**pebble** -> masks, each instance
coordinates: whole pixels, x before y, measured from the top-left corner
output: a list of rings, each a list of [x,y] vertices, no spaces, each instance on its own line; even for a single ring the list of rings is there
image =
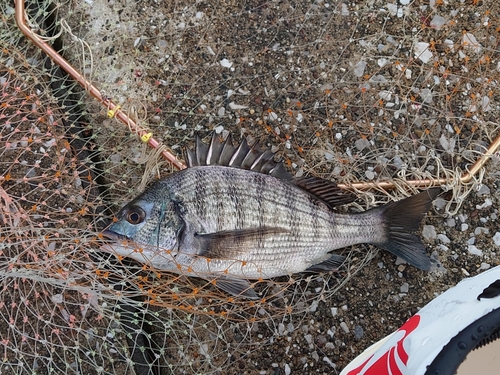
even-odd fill
[[[341,322],[340,324],[340,328],[346,333],[349,333],[350,332],[349,328],[345,322]]]
[[[291,373],[291,369],[289,365],[287,364],[285,364],[284,369],[285,375],[290,375]]]
[[[478,189],[477,194],[478,196],[489,195],[490,195],[490,188],[487,186],[483,184],[481,184]]]
[[[354,328],[354,335],[357,340],[360,340],[363,336],[364,335],[364,331],[362,327],[358,325],[357,324]]]
[[[437,210],[443,211],[447,204],[447,201],[440,197],[439,197],[435,199],[433,203]]]
[[[449,227],[455,227],[456,223],[455,219],[453,218],[448,218],[446,221],[446,225]]]
[[[452,241],[444,234],[438,234],[437,237],[442,243],[449,243]]]
[[[480,52],[482,48],[481,44],[477,41],[476,37],[471,33],[467,32],[463,34],[462,41],[462,45],[467,49],[475,53],[479,53]]]
[[[477,227],[474,232],[475,235],[488,234],[489,234],[489,229],[484,227]]]
[[[432,225],[424,225],[422,231],[422,235],[426,240],[435,239],[437,236],[436,230],[434,226]]]
[[[470,253],[474,255],[482,256],[483,254],[481,250],[479,249],[474,245],[468,245],[467,249],[469,253]]]
[[[435,15],[430,22],[430,26],[438,30],[444,25],[445,25],[446,21],[442,16],[436,15]]]
[[[331,309],[331,313],[334,318],[336,316],[338,312],[338,308],[336,307],[332,307]],[[498,233],[499,235],[499,242],[500,240],[500,233]],[[499,244],[500,246],[500,243]]]
[[[407,283],[403,283],[400,288],[401,293],[408,293],[409,289],[409,284]]]
[[[231,68],[233,64],[233,63],[226,59],[222,59],[220,62],[220,65],[227,68]]]
[[[360,151],[361,151],[367,147],[371,146],[370,145],[370,142],[366,139],[362,138],[355,141],[355,147]]]
[[[314,300],[311,304],[310,308],[309,306],[309,311],[311,312],[315,312],[317,309],[319,302],[318,300]]]
[[[232,110],[239,110],[248,108],[248,107],[244,105],[240,105],[233,102],[231,102],[230,101],[229,106]]]
[[[493,237],[494,244],[497,246],[500,246],[500,232],[496,232],[494,236]]]
[[[367,65],[365,61],[361,60],[354,65],[354,75],[358,76],[356,77],[361,77],[364,75],[364,71]]]
[[[480,205],[476,205],[476,209],[482,209],[492,206],[492,201],[488,198],[486,198],[484,203]]]
[[[428,62],[432,59],[433,55],[431,51],[429,49],[429,43],[425,42],[419,42],[415,44],[414,50],[414,54],[416,58],[420,59],[423,63],[427,63]]]

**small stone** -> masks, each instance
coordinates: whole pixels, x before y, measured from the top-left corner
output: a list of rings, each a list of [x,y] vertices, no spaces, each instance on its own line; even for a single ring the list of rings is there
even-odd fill
[[[486,195],[490,195],[490,188],[487,186],[483,184],[481,184],[477,192],[477,195],[480,196]]]
[[[445,208],[447,204],[447,201],[441,197],[437,197],[434,201],[433,204],[436,209],[440,211],[444,211]]]
[[[287,364],[285,364],[284,369],[285,375],[290,375],[291,373],[291,369],[289,365]]]
[[[450,243],[451,241],[446,235],[442,234],[438,234],[437,236],[438,240],[439,240],[443,243]]]
[[[409,289],[409,284],[407,283],[403,283],[400,288],[401,293],[408,293]]]
[[[310,308],[309,306],[309,311],[312,312],[316,312],[316,311],[318,307],[319,301],[317,300],[313,300],[313,303],[312,301]]]
[[[371,146],[370,145],[370,142],[366,139],[362,138],[355,141],[355,147],[360,151],[361,151],[367,147]]]
[[[233,63],[226,59],[222,59],[220,62],[220,65],[226,68],[231,68],[233,64]]]
[[[422,231],[422,235],[426,240],[435,239],[437,236],[437,234],[434,226],[432,225],[424,225]]]
[[[402,265],[399,265],[397,269],[398,269],[399,272],[403,272],[405,270],[406,266],[404,264],[400,264]]]
[[[461,230],[462,232],[466,231],[469,227],[469,225],[465,223],[462,223],[461,226]]]
[[[357,77],[361,77],[364,75],[364,71],[367,65],[365,61],[362,60],[360,61],[354,65],[354,73]]]
[[[332,307],[331,309],[331,313],[334,318],[338,313],[338,308],[336,307]],[[499,236],[500,237],[500,234],[499,232]],[[500,240],[500,238],[499,237],[499,240]]]
[[[463,34],[462,41],[462,45],[467,49],[472,52],[477,53],[481,52],[482,47],[480,43],[477,40],[475,36],[471,33],[467,32]]]
[[[375,177],[375,173],[373,171],[367,170],[365,173],[366,178],[369,180],[373,180]]]
[[[482,256],[483,254],[481,250],[479,249],[474,245],[468,245],[467,249],[469,253],[470,253],[474,255]]]
[[[429,49],[430,44],[426,42],[419,42],[415,44],[414,49],[414,54],[416,58],[420,59],[423,63],[427,63],[428,62],[432,59],[433,55],[433,54]]]
[[[340,328],[346,333],[349,333],[350,331],[346,323],[345,322],[341,322],[340,324]]]
[[[364,335],[364,331],[362,327],[358,325],[357,324],[354,328],[354,335],[356,339],[356,340],[360,340],[363,336]]]
[[[477,227],[474,232],[475,235],[489,234],[489,229],[484,227]]]
[[[434,28],[438,30],[444,25],[445,25],[446,21],[442,16],[436,15],[435,15],[430,22],[430,27]]]
[[[492,206],[492,201],[488,198],[486,198],[484,203],[480,205],[476,205],[476,209],[482,209]]]
[[[500,232],[496,232],[494,236],[493,237],[494,244],[497,246],[500,246]]]

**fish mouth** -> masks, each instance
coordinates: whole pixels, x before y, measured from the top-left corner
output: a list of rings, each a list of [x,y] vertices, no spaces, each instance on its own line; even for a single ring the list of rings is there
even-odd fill
[[[107,229],[102,232],[101,232],[103,236],[107,238],[115,241],[121,241],[125,240],[129,241],[130,239],[130,238],[126,236]]]

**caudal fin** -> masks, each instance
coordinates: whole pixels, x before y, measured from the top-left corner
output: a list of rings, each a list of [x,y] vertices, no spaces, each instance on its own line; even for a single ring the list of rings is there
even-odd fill
[[[433,200],[441,193],[441,188],[436,187],[399,201],[391,203],[373,210],[379,210],[382,216],[386,231],[386,241],[375,244],[378,246],[405,260],[410,264],[420,269],[429,271],[431,264],[424,245],[418,235],[414,234],[419,228],[421,222],[426,213],[430,210]]]

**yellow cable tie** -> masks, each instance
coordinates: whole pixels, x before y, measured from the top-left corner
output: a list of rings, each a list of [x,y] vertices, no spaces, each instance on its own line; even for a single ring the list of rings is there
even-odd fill
[[[122,106],[118,105],[116,106],[112,109],[108,110],[107,115],[109,118],[113,118],[114,117],[116,113],[121,107]]]
[[[152,136],[152,132],[148,132],[150,133],[146,133],[140,137],[141,141],[145,143],[147,143],[150,139]]]

